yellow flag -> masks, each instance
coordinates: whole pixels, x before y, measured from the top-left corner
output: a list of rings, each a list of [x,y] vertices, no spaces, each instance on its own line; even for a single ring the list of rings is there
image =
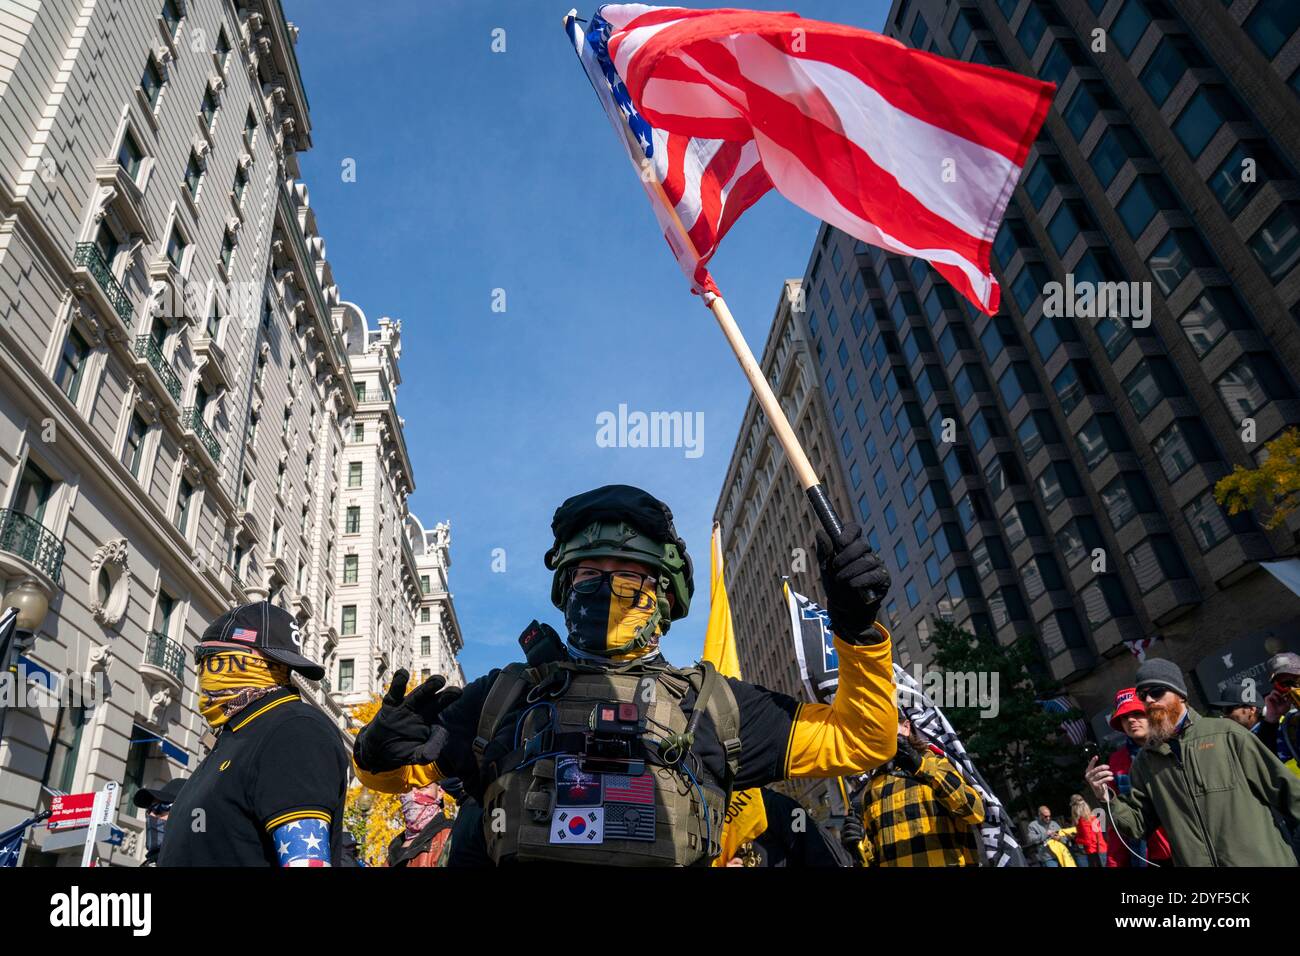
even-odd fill
[[[703,659],[711,662],[723,677],[741,678],[732,617],[725,585],[720,529],[716,522],[712,529],[710,591],[711,606],[705,640]],[[737,853],[740,846],[762,834],[768,828],[760,789],[751,789],[733,793],[727,812],[720,842],[722,849],[713,866],[722,866]]]

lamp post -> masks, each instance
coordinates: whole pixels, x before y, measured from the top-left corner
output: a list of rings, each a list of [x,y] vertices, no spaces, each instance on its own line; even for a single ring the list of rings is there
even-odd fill
[[[13,674],[15,693],[19,692],[16,669],[10,660],[14,653],[29,646],[33,635],[42,625],[49,610],[49,599],[43,590],[31,579],[24,579],[19,585],[8,593],[0,605],[0,615],[6,608],[13,607],[17,609],[18,614],[12,635],[0,648],[0,674]],[[0,746],[3,742],[8,707],[0,707]]]

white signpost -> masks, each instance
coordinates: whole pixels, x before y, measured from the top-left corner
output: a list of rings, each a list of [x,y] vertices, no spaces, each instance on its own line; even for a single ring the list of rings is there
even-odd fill
[[[110,780],[102,790],[96,793],[91,816],[86,831],[85,845],[81,863],[82,868],[95,865],[94,861],[97,842],[101,839],[107,840],[111,836],[117,807],[119,784]]]

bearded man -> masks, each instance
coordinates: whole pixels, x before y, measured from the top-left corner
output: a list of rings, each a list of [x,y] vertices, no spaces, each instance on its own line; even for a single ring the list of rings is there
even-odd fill
[[[1181,867],[1297,866],[1296,858],[1274,820],[1274,812],[1292,828],[1300,822],[1300,782],[1253,733],[1233,721],[1204,719],[1187,705],[1188,690],[1181,671],[1171,660],[1149,659],[1138,668],[1135,684],[1137,699],[1143,703],[1148,721],[1146,740],[1131,766],[1129,793],[1114,793],[1115,772],[1095,756],[1087,767],[1086,778],[1098,800],[1105,802],[1114,826],[1130,844],[1161,825],[1169,838],[1174,865]]]

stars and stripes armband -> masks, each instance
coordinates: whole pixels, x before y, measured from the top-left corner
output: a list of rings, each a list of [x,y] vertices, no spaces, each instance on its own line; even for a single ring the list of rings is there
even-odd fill
[[[322,810],[296,810],[280,814],[267,821],[265,828],[270,835],[279,865],[283,867],[331,867],[330,830],[331,816]]]

